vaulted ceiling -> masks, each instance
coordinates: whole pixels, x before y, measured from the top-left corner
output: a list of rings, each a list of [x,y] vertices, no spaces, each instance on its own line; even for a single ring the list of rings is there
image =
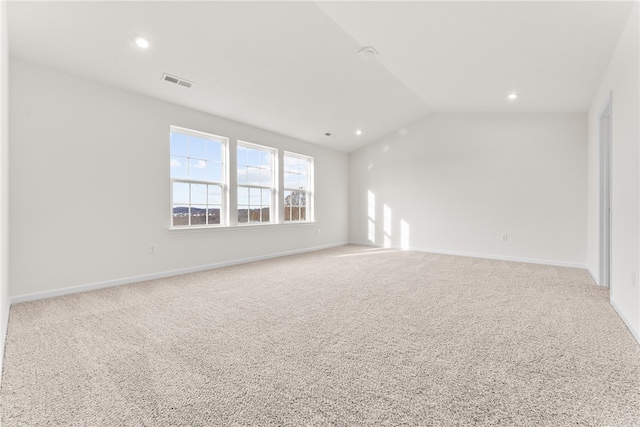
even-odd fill
[[[528,2],[484,1],[228,2],[147,2],[10,1],[8,6],[10,54],[14,57],[121,88],[343,151],[350,152],[435,112],[586,112],[634,3],[630,1],[532,1]],[[196,83],[190,90],[161,80],[165,72]],[[364,46],[373,46],[380,55],[364,60],[357,52]],[[145,37],[151,45],[143,50],[134,43],[135,37]],[[506,98],[513,91],[520,96],[513,102]]]

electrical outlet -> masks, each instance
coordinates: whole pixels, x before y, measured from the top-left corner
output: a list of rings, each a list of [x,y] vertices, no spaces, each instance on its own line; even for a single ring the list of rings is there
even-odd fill
[[[508,234],[502,234],[501,239],[501,240],[505,242],[508,241]]]
[[[149,254],[151,254],[152,255],[157,253],[157,249],[155,245],[153,244],[149,244],[148,249]]]
[[[321,230],[319,229],[317,229],[317,234],[320,235],[321,234]]]
[[[633,271],[631,273],[631,286],[635,288],[636,286],[636,273],[637,272]]]

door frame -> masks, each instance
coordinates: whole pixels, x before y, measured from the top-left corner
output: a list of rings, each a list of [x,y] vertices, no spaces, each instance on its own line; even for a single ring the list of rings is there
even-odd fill
[[[611,287],[611,257],[612,203],[612,184],[612,93],[610,92],[607,100],[599,115],[599,138],[600,160],[600,222],[599,226],[600,232],[599,237],[600,279],[600,286]]]

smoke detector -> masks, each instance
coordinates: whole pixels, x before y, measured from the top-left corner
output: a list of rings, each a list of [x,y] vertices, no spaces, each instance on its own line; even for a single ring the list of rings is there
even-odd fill
[[[366,46],[361,48],[358,52],[359,55],[364,59],[370,59],[378,55],[379,54],[377,50],[374,47],[370,46]]]
[[[194,83],[184,79],[164,73],[162,76],[162,80],[188,88],[191,88]]]

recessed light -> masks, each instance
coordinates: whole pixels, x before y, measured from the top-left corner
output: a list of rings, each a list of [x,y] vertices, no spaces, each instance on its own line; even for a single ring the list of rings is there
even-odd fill
[[[518,95],[517,93],[511,93],[508,95],[508,99],[513,100],[517,99]]]
[[[138,47],[145,49],[149,47],[149,43],[146,39],[139,37],[135,39],[135,42]]]
[[[362,134],[362,130],[356,130],[356,135],[361,135]]]

